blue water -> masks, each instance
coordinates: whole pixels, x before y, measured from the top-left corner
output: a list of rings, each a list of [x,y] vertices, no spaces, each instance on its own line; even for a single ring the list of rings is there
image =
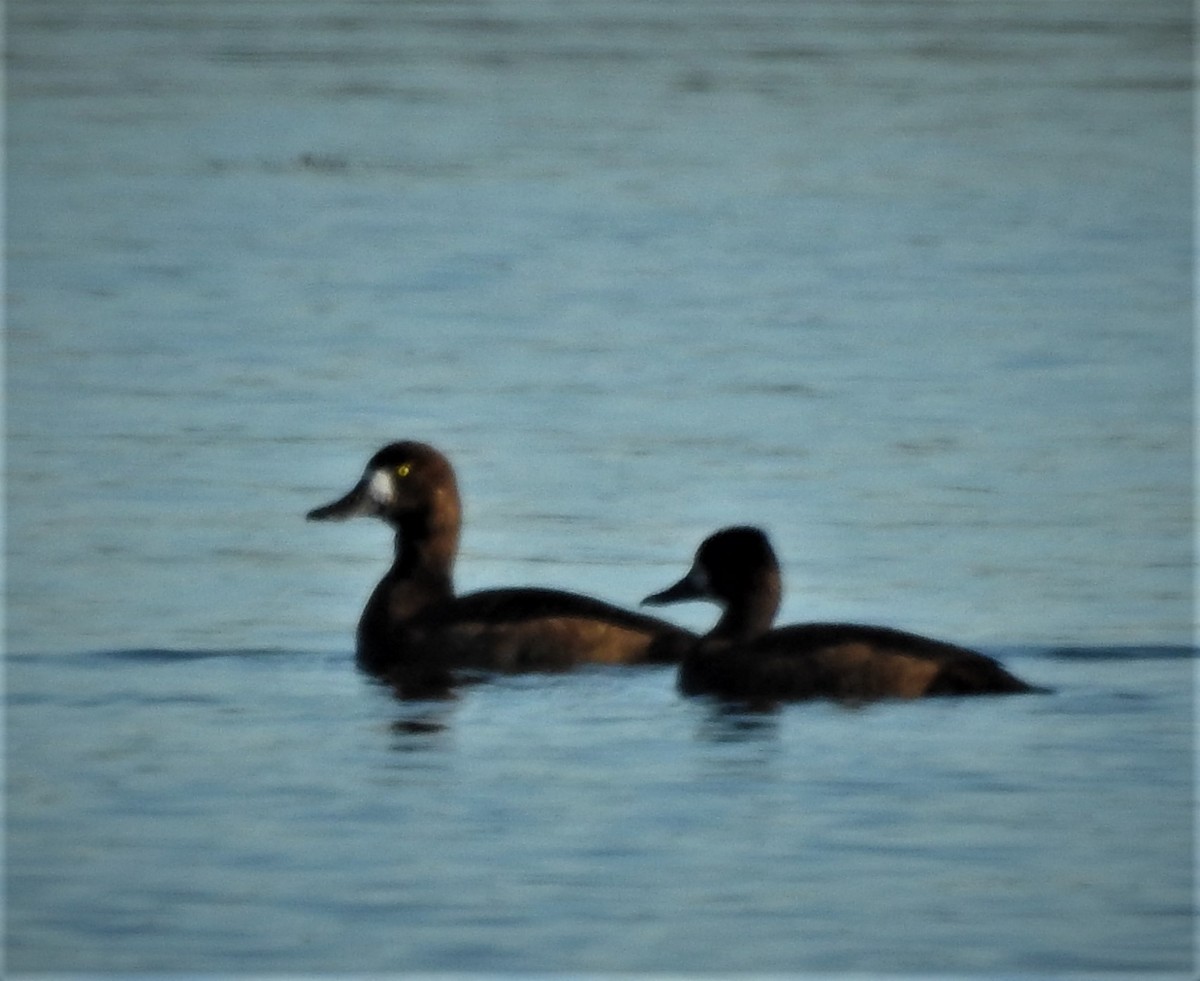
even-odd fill
[[[1194,772],[1191,5],[1183,1],[821,2],[279,2],[10,0],[8,4],[6,356],[6,973],[730,973],[1077,977],[1194,973]],[[701,537],[720,525],[752,521],[769,529],[786,569],[783,618],[880,622],[982,647],[1054,695],[841,708],[816,703],[745,717],[676,695],[670,669],[606,670],[485,682],[447,704],[399,704],[353,669],[352,627],[391,545],[381,525],[307,526],[301,515],[349,486],[374,448],[396,437],[433,441],[458,467],[467,510],[458,588],[530,583],[575,589],[626,605],[679,577]],[[671,613],[702,630],[714,612],[696,604]]]

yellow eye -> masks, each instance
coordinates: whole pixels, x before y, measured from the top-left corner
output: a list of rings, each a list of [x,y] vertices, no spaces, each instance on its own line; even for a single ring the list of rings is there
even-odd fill
[[[403,478],[408,476],[412,468],[411,463],[405,463],[400,465],[395,468],[395,473],[397,477]]]

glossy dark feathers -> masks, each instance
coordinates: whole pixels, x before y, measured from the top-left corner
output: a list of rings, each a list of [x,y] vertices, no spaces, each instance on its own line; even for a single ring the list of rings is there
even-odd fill
[[[360,481],[343,498],[309,512],[309,520],[337,520],[358,516],[377,516],[397,531],[393,563],[368,600],[357,629],[357,659],[363,669],[391,680],[404,695],[433,695],[450,685],[459,669],[514,671],[562,670],[581,663],[631,664],[677,661],[695,636],[669,623],[578,594],[541,588],[496,589],[456,597],[453,582],[462,511],[453,467],[441,453],[427,444],[408,441],[388,445],[372,456]]]
[[[706,597],[722,605],[722,616],[710,633],[689,648],[680,665],[679,686],[686,694],[707,694],[755,704],[814,698],[860,701],[891,697],[1012,693],[1041,691],[1011,674],[992,658],[963,647],[887,627],[836,623],[803,624],[771,629],[781,597],[781,578],[778,563],[766,535],[757,528],[741,527],[720,530],[701,544],[689,573],[672,587],[646,598],[648,603],[665,603]]]

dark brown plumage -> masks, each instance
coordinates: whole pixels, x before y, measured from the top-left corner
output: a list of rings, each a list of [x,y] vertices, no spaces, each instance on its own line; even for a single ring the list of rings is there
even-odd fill
[[[771,629],[782,596],[779,563],[764,532],[752,527],[734,527],[717,532],[701,544],[689,573],[672,587],[646,598],[645,603],[661,604],[706,597],[721,604],[723,612],[716,626],[685,653],[679,670],[679,686],[685,694],[708,694],[754,704],[769,704],[778,701],[823,698],[851,701],[943,695],[1019,693],[1041,691],[1011,674],[992,658],[960,646],[885,627],[830,623],[803,624]]]
[[[407,697],[441,695],[450,689],[459,670],[539,671],[560,670],[584,663],[631,664],[675,661],[696,636],[672,624],[574,593],[535,588],[490,589],[460,597],[454,596],[453,568],[458,548],[462,511],[454,470],[444,455],[427,444],[409,441],[389,444],[372,457],[360,482],[343,498],[308,513],[309,520],[339,520],[357,516],[377,516],[396,530],[395,558],[390,569],[372,592],[360,619],[357,632],[357,662],[365,670],[388,679]]]

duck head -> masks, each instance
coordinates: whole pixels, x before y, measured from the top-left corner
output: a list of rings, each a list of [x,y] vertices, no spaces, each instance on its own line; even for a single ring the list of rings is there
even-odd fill
[[[697,550],[691,568],[681,580],[664,590],[646,597],[642,602],[647,605],[662,605],[694,599],[709,599],[723,607],[723,615],[711,635],[744,639],[769,629],[778,610],[781,597],[781,578],[778,560],[763,530],[748,525],[723,529],[706,538]]]
[[[380,518],[399,531],[418,523],[426,527],[435,526],[457,529],[461,519],[461,506],[454,470],[445,456],[429,445],[414,441],[401,441],[384,446],[370,459],[359,482],[343,497],[308,512],[307,519],[315,521],[342,520],[362,516]]]

